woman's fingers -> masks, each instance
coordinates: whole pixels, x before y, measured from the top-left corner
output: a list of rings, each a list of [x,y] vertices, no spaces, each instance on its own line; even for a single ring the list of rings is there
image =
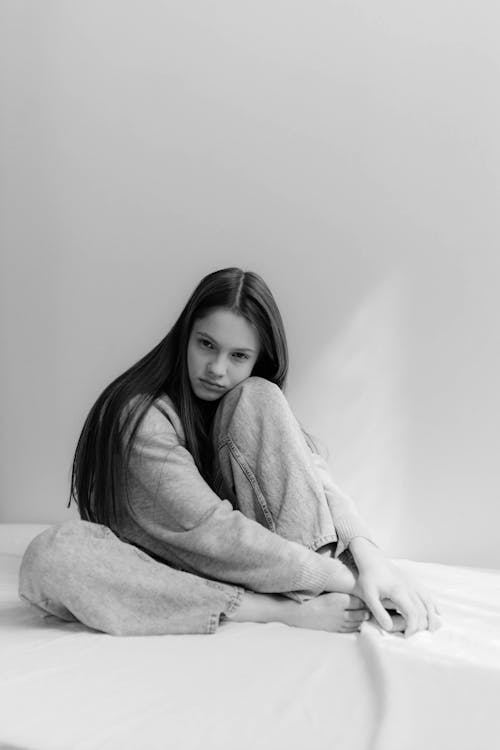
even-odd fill
[[[392,617],[392,625],[391,632],[402,632],[405,630],[406,624],[405,620],[402,615],[397,614],[393,614]]]
[[[425,593],[420,593],[420,598],[426,610],[428,622],[429,630],[433,632],[442,626],[439,618],[439,612],[436,605],[430,597]]]
[[[365,571],[358,579],[355,593],[359,595],[373,614],[380,627],[389,632],[392,630],[392,620],[386,609],[396,610],[397,614],[403,617],[407,626],[403,629],[406,637],[410,637],[420,631],[428,630],[432,632],[440,626],[437,609],[431,597],[424,588],[414,584],[411,579],[391,580],[390,575],[384,580],[383,575],[370,574]]]
[[[381,628],[387,631],[391,631],[392,623],[391,617],[383,606],[376,592],[366,592],[366,604],[370,609]]]
[[[432,633],[442,625],[439,618],[439,611],[431,595],[423,588],[419,586],[418,588],[412,588],[407,592],[406,607],[404,611],[401,605],[401,591],[391,599],[383,599],[382,602],[387,609],[397,609],[401,613],[409,620],[405,635],[408,637],[421,630],[428,630]],[[397,599],[398,605],[392,600]]]
[[[386,610],[395,609],[396,609],[396,605],[394,601],[388,598],[382,598],[382,603]]]
[[[410,596],[413,609],[415,613],[415,626],[411,632],[405,632],[405,635],[408,637],[421,630],[427,629],[428,626],[427,615],[426,611],[420,598],[414,593]]]
[[[422,613],[423,607],[419,607],[416,602],[416,600],[404,591],[401,590],[393,592],[391,599],[394,603],[396,608],[404,618],[406,622],[405,637],[409,637],[419,630],[422,620]]]
[[[348,599],[346,602],[345,610],[359,610],[363,609],[366,610],[366,605],[364,601],[358,597],[354,595],[347,595]]]
[[[418,593],[393,595],[393,599],[383,599],[384,607],[398,610],[398,616],[403,616],[406,623],[406,628],[403,628],[405,637],[410,637],[420,631],[428,630],[432,633],[441,626],[437,609],[431,598],[425,593]]]
[[[379,625],[389,632],[404,632],[406,638],[418,632],[427,629],[432,632],[440,627],[440,623],[432,602],[422,599],[409,597],[404,604],[400,602],[399,607],[402,613],[394,611],[396,607],[394,600],[386,599],[382,600],[385,615],[383,624],[376,618]],[[346,609],[344,615],[344,624],[341,632],[354,632],[359,631],[360,625],[371,618],[372,614],[362,601],[359,608]],[[392,612],[387,612],[388,607]]]
[[[369,619],[371,615],[367,609],[357,610],[346,610],[344,617],[344,620],[348,623],[359,623]]]
[[[437,610],[431,598],[425,592],[419,591],[414,594],[412,600],[414,609],[416,613],[416,619],[418,624],[411,628],[407,628],[404,636],[408,637],[421,630],[428,630],[432,633],[440,627],[440,623]]]

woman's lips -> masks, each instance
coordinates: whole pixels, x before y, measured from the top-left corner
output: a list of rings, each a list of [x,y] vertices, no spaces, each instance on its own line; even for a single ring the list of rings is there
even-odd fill
[[[224,387],[217,384],[215,384],[200,378],[200,380],[205,386],[209,388],[217,391],[221,391],[224,390]]]

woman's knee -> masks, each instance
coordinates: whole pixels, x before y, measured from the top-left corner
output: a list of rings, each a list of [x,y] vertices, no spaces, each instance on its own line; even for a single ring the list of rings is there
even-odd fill
[[[54,552],[54,541],[58,530],[58,526],[52,526],[36,536],[31,540],[24,553],[21,563],[19,574],[18,593],[21,598],[37,606],[47,598],[46,589],[46,582],[50,575],[50,569]]]
[[[232,390],[228,395],[234,392],[235,397],[246,402],[250,401],[255,409],[262,407],[262,410],[266,412],[275,404],[282,406],[286,401],[283,393],[277,384],[259,376],[250,376]]]
[[[272,395],[276,393],[282,393],[282,392],[278,385],[267,379],[260,376],[253,375],[245,379],[239,386],[238,386],[251,393],[259,395],[263,394],[268,395]]]
[[[78,555],[84,538],[95,535],[102,536],[107,532],[104,526],[79,520],[74,520],[55,525],[45,530],[34,538],[29,544],[24,553],[19,574],[19,592],[22,597],[34,602],[43,598],[47,590],[54,583],[55,579],[63,578],[74,569],[75,565],[74,557]]]
[[[278,385],[258,376],[251,376],[227,393],[221,400],[213,424],[213,440],[215,447],[219,446],[221,441],[225,440],[229,431],[236,440],[241,430],[248,434],[248,428],[252,425],[251,433],[257,434],[264,426],[269,424],[275,427],[279,427],[285,422],[290,423],[290,409],[283,393]]]
[[[19,574],[18,593],[20,598],[46,614],[51,614],[69,622],[79,618],[74,610],[81,606],[82,602],[89,600],[91,607],[94,599],[91,590],[89,595],[89,580],[95,567],[106,569],[98,558],[103,546],[108,546],[105,540],[112,532],[105,526],[80,520],[66,522],[50,527],[33,539],[28,546],[23,556]]]
[[[72,520],[49,527],[33,539],[28,546],[23,557],[23,562],[46,566],[55,558],[59,560],[78,548],[78,544],[84,539],[91,537],[102,537],[109,531],[103,526],[80,520]]]

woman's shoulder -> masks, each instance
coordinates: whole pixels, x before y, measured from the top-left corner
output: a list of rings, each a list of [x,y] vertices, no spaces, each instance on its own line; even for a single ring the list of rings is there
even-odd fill
[[[168,420],[176,429],[179,427],[183,434],[183,431],[181,420],[177,409],[173,401],[166,393],[163,393],[154,400],[148,410],[148,415],[151,411],[155,419],[159,413],[163,418]]]
[[[181,443],[185,443],[185,434],[179,414],[172,400],[165,392],[153,400],[144,413],[137,432],[144,436],[151,434],[165,433],[176,439]],[[127,406],[130,411],[140,400],[142,396],[138,395],[130,399]]]

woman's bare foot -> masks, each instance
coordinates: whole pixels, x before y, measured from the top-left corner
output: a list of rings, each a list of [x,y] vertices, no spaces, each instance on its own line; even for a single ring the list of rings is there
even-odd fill
[[[292,610],[288,624],[306,628],[325,630],[329,632],[340,632],[347,633],[358,632],[362,623],[374,617],[363,601],[356,596],[335,592],[321,595],[301,604],[298,609]],[[406,619],[394,609],[387,609],[391,618],[392,624],[391,633],[404,632],[406,628]]]
[[[285,596],[272,594],[261,594],[246,590],[237,608],[224,616],[238,622],[280,622],[295,627],[343,633],[358,632],[362,623],[374,617],[362,600],[356,596],[337,592],[324,593],[305,602],[299,603]],[[392,628],[390,632],[405,632],[406,622],[403,616],[396,611],[391,600],[382,600],[392,620]]]
[[[372,615],[362,600],[355,596],[343,593],[332,592],[323,594],[313,598],[301,604],[290,612],[290,617],[288,624],[304,628],[323,630],[330,632],[350,633],[359,631],[361,623],[369,619]]]
[[[305,602],[300,603],[281,595],[258,594],[249,590],[245,591],[237,608],[224,616],[238,622],[280,622],[296,627],[336,632],[350,633],[358,631],[362,622],[370,619],[371,614],[362,600],[355,596],[339,592],[324,593]]]

